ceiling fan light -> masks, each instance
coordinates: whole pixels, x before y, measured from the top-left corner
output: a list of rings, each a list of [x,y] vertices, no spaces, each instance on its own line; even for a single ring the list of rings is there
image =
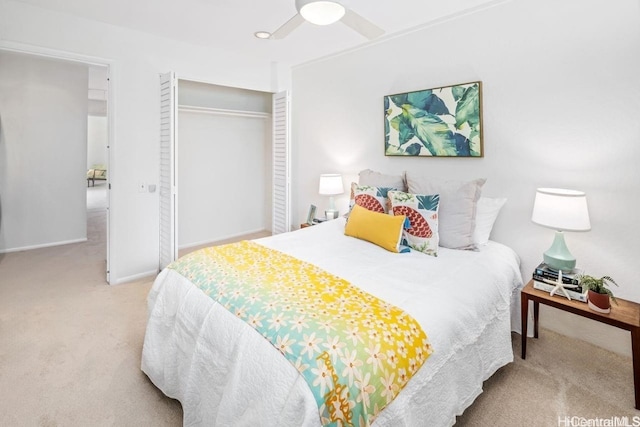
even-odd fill
[[[317,25],[328,25],[338,21],[345,15],[345,8],[341,4],[334,1],[311,1],[299,0],[296,2],[299,12],[305,20]]]

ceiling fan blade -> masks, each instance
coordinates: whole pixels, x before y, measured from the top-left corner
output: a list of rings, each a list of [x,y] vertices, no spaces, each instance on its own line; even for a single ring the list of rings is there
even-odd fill
[[[270,39],[282,39],[284,38],[304,22],[305,22],[304,18],[298,13],[271,34]]]
[[[386,32],[368,20],[355,12],[347,8],[345,15],[341,19],[342,22],[365,37],[371,40],[376,38],[380,36]]]

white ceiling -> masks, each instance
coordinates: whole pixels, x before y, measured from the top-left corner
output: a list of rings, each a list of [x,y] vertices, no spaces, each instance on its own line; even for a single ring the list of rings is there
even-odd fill
[[[170,38],[188,43],[232,50],[264,60],[292,65],[328,55],[366,43],[369,41],[340,22],[324,27],[305,22],[284,40],[261,40],[254,37],[254,32],[262,30],[273,32],[296,13],[295,0],[18,0],[32,5],[58,12]],[[343,0],[345,5],[385,30],[385,37],[455,14],[504,2],[503,0]]]

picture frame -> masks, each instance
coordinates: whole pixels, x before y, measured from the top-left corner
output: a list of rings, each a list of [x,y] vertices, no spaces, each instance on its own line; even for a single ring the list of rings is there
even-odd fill
[[[482,81],[473,82],[384,96],[385,156],[453,157],[465,157],[480,158],[484,156],[483,143],[482,108]]]
[[[312,204],[311,203],[309,210],[307,220],[307,224],[313,225],[316,211],[316,206]]]

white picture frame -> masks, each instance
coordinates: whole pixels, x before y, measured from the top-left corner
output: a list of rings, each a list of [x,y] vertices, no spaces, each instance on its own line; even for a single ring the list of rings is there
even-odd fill
[[[316,206],[312,204],[311,203],[309,210],[307,220],[307,224],[313,225],[316,211]]]

